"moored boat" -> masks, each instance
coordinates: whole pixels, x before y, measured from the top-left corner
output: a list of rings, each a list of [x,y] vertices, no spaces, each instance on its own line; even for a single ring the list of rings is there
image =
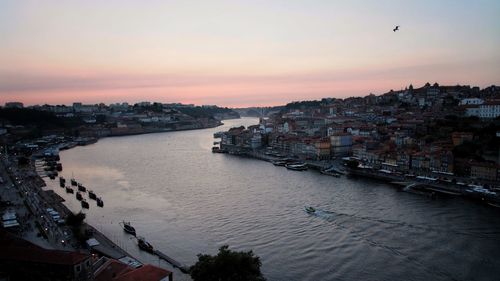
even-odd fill
[[[120,224],[124,230],[126,232],[135,236],[136,235],[136,231],[134,227],[131,226],[130,222],[128,222],[122,221]]]
[[[150,243],[146,241],[144,237],[138,237],[138,245],[140,249],[150,253],[152,253],[154,252],[154,248],[153,247]]]
[[[280,160],[275,160],[270,162],[272,163],[272,164],[276,166],[284,166],[288,163],[286,161]]]
[[[103,207],[104,203],[103,205],[103,201],[100,197],[96,199],[97,203],[98,208],[99,207]]]
[[[88,197],[91,199],[96,200],[97,198],[96,194],[91,190],[89,190],[88,193]]]
[[[307,164],[303,163],[299,164],[286,164],[285,166],[287,169],[299,171],[303,171],[308,169]]]
[[[78,188],[79,191],[86,192],[86,188],[80,183],[77,184]]]
[[[80,201],[84,200],[83,199],[83,197],[80,192],[77,191],[76,194],[76,199]]]
[[[90,209],[89,208],[89,203],[84,199],[82,199],[81,204],[82,208]]]
[[[315,213],[316,211],[317,210],[313,207],[311,206],[307,206],[303,208],[305,209],[304,210],[308,213]]]
[[[70,186],[66,186],[66,188],[65,188],[67,193],[74,193],[73,187],[72,189]]]
[[[320,173],[323,174],[335,177],[339,177],[342,176],[338,173],[334,172],[330,170],[321,170]]]
[[[71,178],[70,181],[72,186],[77,186],[77,181],[73,178]]]

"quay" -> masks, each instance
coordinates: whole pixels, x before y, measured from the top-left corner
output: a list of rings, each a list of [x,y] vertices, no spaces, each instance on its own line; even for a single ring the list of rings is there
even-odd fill
[[[185,266],[180,263],[162,252],[158,250],[154,250],[154,252],[152,252],[160,258],[171,264],[174,268],[178,268],[181,272],[186,273],[186,274],[189,273],[189,269]]]

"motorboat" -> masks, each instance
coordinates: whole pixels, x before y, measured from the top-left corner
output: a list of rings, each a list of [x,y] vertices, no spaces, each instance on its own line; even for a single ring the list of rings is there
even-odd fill
[[[138,237],[138,245],[140,249],[150,253],[154,253],[154,249],[152,245],[148,242],[146,241],[144,237]]]
[[[73,187],[72,189],[70,186],[66,186],[66,188],[65,188],[67,193],[74,193]]]
[[[84,199],[82,199],[81,204],[82,208],[90,209],[89,208],[89,203]]]
[[[316,211],[317,210],[313,207],[311,206],[307,206],[303,208],[305,209],[304,210],[308,213],[315,213]]]
[[[301,164],[286,164],[285,166],[287,169],[299,171],[303,171],[308,169],[307,164],[303,163],[299,163]]]
[[[99,207],[103,207],[104,203],[103,205],[103,201],[100,197],[96,199],[97,203],[98,208]]]
[[[79,191],[86,192],[86,188],[80,183],[77,184],[78,188]]]
[[[271,161],[273,165],[278,166],[284,166],[288,163],[286,161],[282,161],[276,160],[275,161]]]
[[[342,175],[331,170],[321,170],[320,173],[323,174],[335,177],[339,177]]]
[[[77,191],[76,194],[76,198],[77,200],[82,201],[83,199],[83,197],[81,193]]]
[[[96,200],[97,198],[96,194],[91,190],[89,190],[88,193],[88,197],[91,199]]]
[[[134,227],[131,226],[130,222],[126,222],[124,221],[120,223],[124,230],[126,232],[135,236],[136,235],[136,231]]]
[[[77,181],[73,178],[72,177],[70,181],[72,186],[77,186]]]

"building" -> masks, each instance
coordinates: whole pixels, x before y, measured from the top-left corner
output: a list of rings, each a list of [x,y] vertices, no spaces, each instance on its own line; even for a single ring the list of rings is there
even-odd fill
[[[6,274],[10,280],[61,280],[78,281],[93,280],[91,260],[91,255],[77,252],[44,249],[34,244],[2,230],[0,230],[0,271]]]
[[[492,162],[480,162],[472,161],[468,164],[470,164],[470,175],[472,178],[488,180],[492,181],[496,181],[497,179],[498,172],[498,168],[496,164]]]
[[[349,155],[351,153],[352,147],[352,135],[347,133],[336,133],[331,136],[330,135],[331,147],[331,152],[334,157],[345,156]]]
[[[500,100],[488,100],[483,103],[484,104],[474,105],[469,105],[465,107],[465,115],[468,116],[476,116],[482,118],[497,118],[500,114]]]
[[[454,146],[457,146],[462,144],[465,142],[469,142],[473,140],[473,133],[469,132],[453,132],[452,135],[452,141]]]
[[[101,258],[96,264],[94,273],[95,281],[173,281],[173,276],[172,272],[166,270],[149,264],[136,268],[113,259]]]
[[[484,103],[484,100],[479,98],[465,98],[460,101],[459,105],[479,105]]]

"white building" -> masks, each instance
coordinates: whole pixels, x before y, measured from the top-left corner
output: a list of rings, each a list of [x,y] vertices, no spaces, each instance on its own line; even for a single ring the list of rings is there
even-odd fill
[[[460,105],[480,105],[484,103],[484,100],[479,98],[465,98],[460,101]]]
[[[477,116],[481,118],[497,118],[500,114],[500,100],[491,100],[490,101],[486,101],[482,104],[476,105],[467,106],[465,114],[467,116]]]

